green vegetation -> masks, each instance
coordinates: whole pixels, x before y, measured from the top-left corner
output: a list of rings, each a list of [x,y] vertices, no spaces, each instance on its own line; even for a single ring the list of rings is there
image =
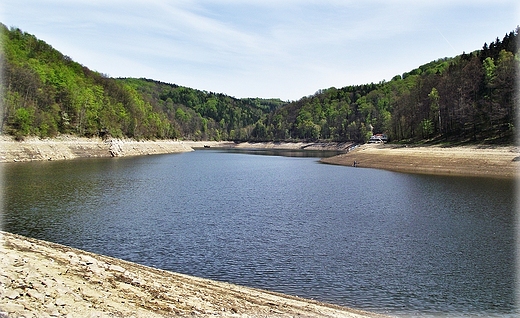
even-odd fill
[[[501,42],[498,38],[489,45],[485,44],[482,50],[452,58],[446,58],[431,62],[401,76],[395,76],[391,81],[373,84],[321,90],[312,96],[305,97],[270,114],[262,124],[261,134],[255,137],[270,139],[286,139],[335,140],[339,141],[352,140],[360,142],[366,141],[372,133],[386,133],[391,140],[413,142],[429,140],[447,140],[453,142],[500,142],[513,143],[515,133],[515,121],[519,96],[515,94],[516,71],[519,67],[520,57],[517,45],[519,28],[507,34]]]
[[[8,29],[2,25],[2,42],[4,50],[1,57],[4,69],[3,80],[3,110],[2,131],[18,136],[31,135],[50,137],[62,132],[84,136],[92,136],[107,133],[116,136],[126,136],[138,138],[160,138],[175,137],[176,133],[164,114],[154,112],[150,105],[146,103],[135,90],[128,86],[122,85],[73,61],[68,57],[63,55],[44,42],[18,29]]]
[[[146,79],[123,78],[114,79],[92,71],[65,56],[34,36],[17,29],[0,25],[3,50],[0,57],[3,65],[1,131],[22,138],[27,135],[50,137],[64,133],[82,136],[109,136],[145,139],[178,138],[198,140],[233,140],[244,141],[301,140],[366,141],[372,133],[385,133],[394,141],[423,141],[428,140],[513,142],[519,96],[515,94],[516,72],[520,64],[520,56],[517,45],[519,28],[477,51],[455,57],[436,60],[385,82],[320,90],[311,96],[289,103],[276,99],[247,98],[239,99],[222,94],[203,91]]]
[[[0,128],[4,132],[22,138],[27,135],[36,135],[42,137],[52,137],[58,134],[73,134],[81,136],[100,136],[129,137],[139,139],[185,138],[200,140],[214,140],[229,139],[246,140],[250,137],[254,124],[270,112],[282,106],[285,102],[275,99],[238,99],[221,94],[217,94],[144,79],[113,79],[93,71],[73,61],[34,36],[15,28],[9,29],[1,24],[1,42],[4,48],[0,57],[4,68],[2,87],[3,114]]]
[[[225,95],[193,89],[146,79],[139,79],[127,78],[118,80],[118,82],[136,91],[156,113],[165,115],[179,137],[195,140],[249,140],[255,123],[264,118],[270,112],[286,104],[278,99],[262,99],[256,98],[238,99]]]

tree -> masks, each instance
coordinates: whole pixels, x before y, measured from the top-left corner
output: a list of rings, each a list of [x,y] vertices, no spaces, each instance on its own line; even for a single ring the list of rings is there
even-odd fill
[[[438,121],[438,128],[437,128],[440,134],[442,134],[442,124],[441,113],[439,105],[439,101],[440,99],[438,90],[437,90],[434,86],[428,96],[430,99],[431,104],[430,105],[430,109],[434,117],[436,117]]]
[[[32,110],[22,107],[23,108],[18,108],[15,112],[13,121],[13,125],[17,128],[18,134],[25,136],[30,134],[34,116],[33,110]]]

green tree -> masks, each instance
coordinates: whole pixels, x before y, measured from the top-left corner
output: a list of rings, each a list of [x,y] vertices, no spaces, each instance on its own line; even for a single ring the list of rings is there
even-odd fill
[[[431,111],[434,118],[436,118],[438,126],[437,127],[439,128],[437,128],[440,134],[442,134],[442,120],[440,106],[439,104],[440,98],[438,90],[434,87],[433,87],[431,91],[428,95],[428,96],[430,100],[430,111]]]
[[[31,133],[31,129],[33,122],[34,117],[34,113],[33,110],[25,108],[22,107],[17,109],[14,115],[13,124],[17,129],[17,132],[23,136],[29,135]]]

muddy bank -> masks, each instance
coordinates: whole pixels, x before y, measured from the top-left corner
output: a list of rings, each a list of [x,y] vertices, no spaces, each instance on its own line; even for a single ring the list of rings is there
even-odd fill
[[[383,317],[379,315],[276,293],[164,271],[43,241],[28,238],[0,231],[1,251],[0,265],[2,269],[0,273],[0,317],[172,317],[177,316],[222,317]]]
[[[355,161],[357,167],[385,169],[398,172],[462,176],[479,176],[503,178],[519,178],[520,161],[518,161],[520,154],[518,147],[480,146],[450,147],[431,146],[427,147],[409,147],[389,145],[376,145],[363,145],[348,153],[329,158],[322,159],[320,162],[340,165],[353,166]]]

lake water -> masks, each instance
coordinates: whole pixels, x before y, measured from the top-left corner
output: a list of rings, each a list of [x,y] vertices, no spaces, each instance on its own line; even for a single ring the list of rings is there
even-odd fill
[[[4,164],[4,201],[3,226],[6,231],[55,242],[167,270],[291,294],[351,307],[400,316],[515,316],[515,193],[513,181],[484,178],[443,177],[395,173],[386,171],[319,164],[318,158],[278,156],[274,153],[257,152],[251,153],[202,150],[189,153],[126,158]]]

